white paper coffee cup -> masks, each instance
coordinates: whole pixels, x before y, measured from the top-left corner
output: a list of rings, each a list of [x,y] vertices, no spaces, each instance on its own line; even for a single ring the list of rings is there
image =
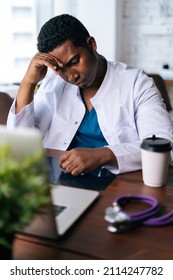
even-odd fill
[[[144,183],[149,186],[155,187],[159,187],[165,185],[167,180],[168,170],[169,165],[170,161],[170,152],[172,148],[170,142],[167,140],[163,138],[158,138],[154,136],[151,138],[144,139],[143,143],[141,145],[142,168],[142,174]]]

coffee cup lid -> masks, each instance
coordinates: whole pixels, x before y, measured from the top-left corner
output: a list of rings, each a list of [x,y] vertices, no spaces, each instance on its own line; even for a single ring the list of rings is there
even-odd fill
[[[154,135],[150,138],[148,138],[144,139],[141,145],[141,147],[142,149],[151,151],[156,152],[163,152],[171,150],[172,148],[171,144],[169,140],[163,138],[159,138]]]

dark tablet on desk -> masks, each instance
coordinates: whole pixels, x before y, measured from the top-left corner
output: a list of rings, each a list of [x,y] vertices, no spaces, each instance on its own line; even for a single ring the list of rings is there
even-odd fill
[[[96,176],[92,174],[85,174],[77,176],[74,176],[70,174],[63,171],[58,167],[59,165],[59,159],[56,157],[47,157],[48,162],[50,167],[50,182],[53,183],[58,184],[80,188],[95,190],[99,191],[103,190],[111,183],[114,178],[115,180],[116,175],[105,169],[104,168],[100,170],[99,175],[100,176]]]
[[[61,173],[58,178],[58,182],[63,185],[67,185],[72,186],[78,188],[82,188],[96,190],[100,191],[105,189],[112,181],[116,176],[115,174],[110,173],[109,175],[105,176],[98,177],[88,174],[86,174],[78,176],[72,176],[72,175],[67,173],[61,172]]]

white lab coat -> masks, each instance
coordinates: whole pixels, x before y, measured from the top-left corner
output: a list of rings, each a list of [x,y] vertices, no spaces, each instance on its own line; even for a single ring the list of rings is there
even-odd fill
[[[140,145],[142,140],[155,134],[156,136],[163,137],[169,140],[173,143],[173,124],[167,112],[161,96],[154,84],[152,79],[147,76],[141,69],[134,69],[123,63],[118,63],[108,62],[107,72],[101,86],[94,97],[91,98],[91,102],[96,111],[100,128],[110,148],[116,156],[118,162],[118,166],[106,166],[106,168],[115,173],[122,173],[141,169],[141,156]],[[64,81],[54,73],[50,71],[43,81],[38,91],[35,96],[34,101],[25,107],[17,114],[15,114],[15,106],[14,101],[9,114],[7,124],[8,127],[22,126],[29,127],[38,127],[44,135],[43,147],[61,150],[66,150],[73,138],[85,114],[85,107],[81,98],[79,88]]]

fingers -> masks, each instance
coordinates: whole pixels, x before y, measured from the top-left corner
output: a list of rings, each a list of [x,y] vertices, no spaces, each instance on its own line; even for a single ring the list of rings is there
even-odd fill
[[[100,153],[99,149],[87,148],[76,148],[69,151],[66,151],[60,158],[60,167],[64,169],[66,172],[70,173],[75,176],[85,173],[91,172],[99,167],[100,167]]]
[[[75,163],[73,161],[67,160],[63,162],[61,166],[66,172],[70,173],[74,170],[73,169],[77,167]]]
[[[25,75],[25,81],[29,81],[29,83],[37,83],[45,77],[47,73],[47,69],[50,68],[58,75],[59,75],[61,69],[60,68],[60,64],[58,64],[59,62],[55,57],[49,54],[40,52],[36,54],[35,55],[31,61],[27,71]]]
[[[50,68],[55,71],[59,68],[58,64],[55,58],[52,56],[48,54],[44,53],[37,53],[34,57],[34,62],[35,62],[37,67],[40,67],[45,66]]]
[[[60,158],[60,162],[59,160],[60,167],[66,171],[67,173],[71,173],[72,175],[76,176],[80,175],[83,171],[84,170],[84,166],[81,161],[80,161],[78,157],[77,157],[74,155],[76,154],[71,151],[66,151]]]

